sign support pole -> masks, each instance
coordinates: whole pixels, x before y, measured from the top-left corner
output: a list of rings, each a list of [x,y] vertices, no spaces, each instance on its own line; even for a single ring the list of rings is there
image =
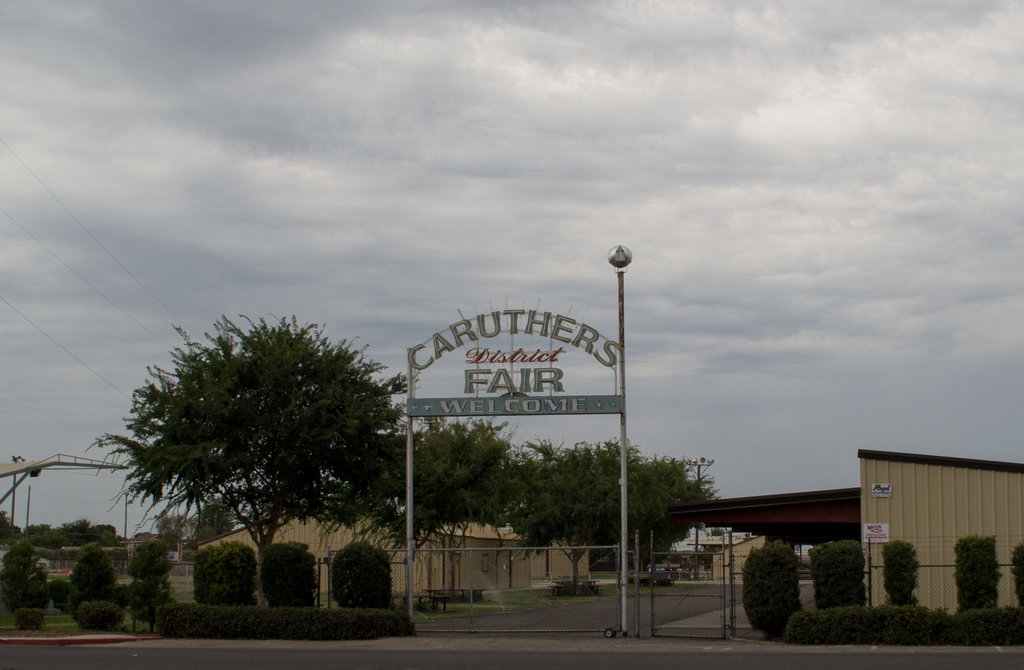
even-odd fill
[[[620,394],[623,400],[620,416],[620,534],[620,610],[621,616],[620,627],[623,636],[628,636],[627,599],[628,581],[628,562],[627,555],[628,533],[628,466],[627,419],[625,405],[626,388],[625,375],[625,341],[624,318],[624,271],[620,269],[616,272],[618,281],[619,342],[620,348]]]
[[[415,538],[414,531],[413,516],[414,494],[413,478],[414,466],[414,440],[413,417],[407,416],[406,470],[406,577],[407,581],[406,596],[407,613],[411,619],[414,613],[414,583]],[[407,396],[411,399],[415,398],[415,371],[410,363],[408,370],[408,387]]]
[[[620,628],[622,636],[629,636],[627,609],[628,572],[627,552],[628,536],[628,449],[626,403],[625,356],[624,297],[624,273],[632,258],[631,252],[625,246],[619,245],[610,251],[608,261],[616,270],[618,290],[619,351],[619,379],[622,402],[620,409],[620,555],[619,560],[620,572],[619,576],[620,592]]]

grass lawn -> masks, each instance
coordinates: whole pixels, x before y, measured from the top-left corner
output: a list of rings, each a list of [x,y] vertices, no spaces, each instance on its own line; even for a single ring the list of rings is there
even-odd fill
[[[79,630],[78,623],[73,619],[69,613],[59,613],[61,614],[47,615],[44,617],[43,630]],[[12,613],[7,615],[0,615],[0,630],[16,630],[15,615]]]

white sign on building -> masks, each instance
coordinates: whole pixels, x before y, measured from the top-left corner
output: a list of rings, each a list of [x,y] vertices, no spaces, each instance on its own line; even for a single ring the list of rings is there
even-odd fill
[[[889,523],[863,523],[863,542],[879,543],[880,542],[888,542],[889,538]]]

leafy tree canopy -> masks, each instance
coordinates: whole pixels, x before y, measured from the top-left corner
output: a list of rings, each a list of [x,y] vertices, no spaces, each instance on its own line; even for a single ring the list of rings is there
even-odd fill
[[[223,316],[199,342],[178,327],[185,344],[172,351],[173,369],[150,366],[148,382],[134,392],[130,416],[125,419],[128,434],[106,434],[97,440],[127,466],[126,491],[132,498],[187,511],[215,498],[224,504],[248,532],[260,552],[271,544],[278,528],[289,521],[326,517],[355,518],[365,502],[362,497],[382,470],[401,460],[395,429],[402,412],[391,398],[406,387],[402,375],[377,380],[383,367],[343,340],[334,345],[316,324],[299,325],[294,318],[273,323],[247,319],[245,328]]]
[[[622,454],[616,440],[597,444],[579,443],[572,447],[560,447],[547,442],[531,443],[523,450],[519,468],[523,496],[516,506],[513,525],[531,546],[545,546],[552,543],[574,546],[611,545],[619,541],[620,509],[619,480]],[[629,503],[628,510],[629,528],[639,531],[645,542],[654,531],[656,549],[663,550],[686,536],[688,527],[670,522],[666,509],[668,504],[680,500],[702,500],[712,496],[711,479],[704,477],[698,485],[683,460],[664,457],[644,457],[632,445],[628,450]]]
[[[66,546],[71,546],[71,542],[67,535],[59,530],[52,528],[50,524],[35,524],[30,525],[26,529],[26,538],[33,546],[51,549],[59,549]]]
[[[414,475],[414,531],[417,544],[435,540],[442,546],[460,546],[471,524],[499,526],[507,522],[510,502],[514,497],[514,475],[511,465],[511,443],[502,435],[505,425],[482,421],[449,422],[434,421],[415,436]],[[404,469],[396,469],[391,474],[389,497],[391,504],[382,517],[395,539],[404,538],[405,530],[404,503]]]
[[[57,530],[67,537],[69,546],[82,546],[91,542],[96,542],[104,546],[114,546],[119,543],[115,527],[109,524],[101,524],[95,525],[87,519],[84,518],[62,524]]]

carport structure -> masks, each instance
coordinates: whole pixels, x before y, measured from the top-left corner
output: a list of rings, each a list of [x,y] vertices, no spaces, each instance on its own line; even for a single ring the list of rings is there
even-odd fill
[[[780,539],[793,544],[815,544],[835,540],[852,539],[861,540],[861,488],[848,488],[690,502],[679,502],[667,506],[672,522],[684,524],[702,523],[709,527],[731,528],[735,532],[747,532],[765,537],[769,540]]]
[[[0,477],[12,477],[11,487],[0,498],[0,505],[15,493],[17,488],[26,478],[39,476],[43,469],[76,470],[87,469],[98,470],[109,469],[113,470],[124,469],[125,466],[105,461],[62,454],[57,454],[46,459],[39,461],[27,461],[16,457],[9,463],[0,464]]]

